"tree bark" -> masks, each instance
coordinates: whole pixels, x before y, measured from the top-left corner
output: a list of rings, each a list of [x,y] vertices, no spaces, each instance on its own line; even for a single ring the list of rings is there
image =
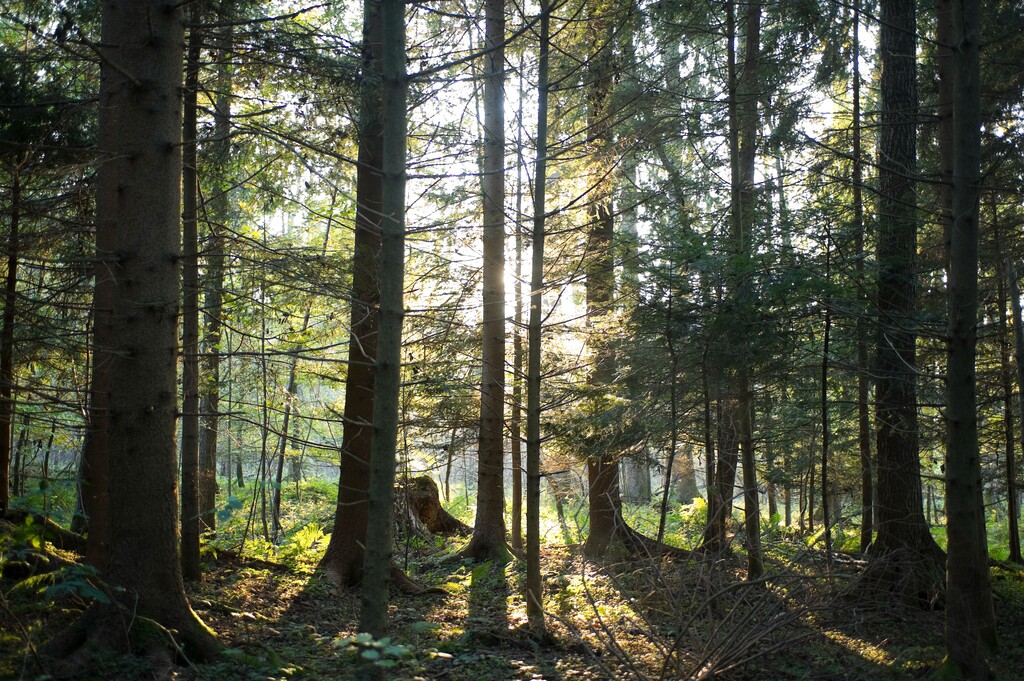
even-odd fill
[[[852,76],[853,80],[852,109],[852,191],[855,249],[855,270],[858,283],[858,300],[861,304],[862,312],[857,319],[857,381],[858,445],[860,457],[861,487],[861,505],[860,552],[866,552],[873,540],[874,520],[873,515],[874,497],[870,423],[868,343],[869,334],[866,313],[867,304],[865,270],[865,222],[864,218],[861,109],[860,46],[860,0],[855,0],[853,11],[853,45]]]
[[[526,479],[526,607],[529,626],[537,633],[545,630],[540,552],[540,491],[541,477],[540,464],[541,448],[540,415],[542,328],[544,278],[545,207],[547,170],[547,139],[550,5],[547,0],[541,0],[540,33],[538,72],[538,114],[536,138],[537,151],[535,170],[530,301],[528,322]],[[556,504],[560,503],[556,494]]]
[[[752,231],[755,225],[756,196],[755,191],[755,164],[757,147],[759,86],[757,74],[760,58],[760,30],[761,8],[759,1],[746,4],[742,72],[736,75],[735,43],[737,36],[734,2],[727,5],[727,22],[729,35],[728,68],[731,175],[731,240],[730,287],[741,323],[745,325],[752,306],[752,292],[749,278],[744,271],[752,250]],[[763,571],[760,544],[760,517],[753,438],[754,405],[750,346],[744,331],[736,342],[738,346],[734,351],[733,402],[737,441],[741,455],[744,496],[744,523],[748,562],[748,579],[758,579]]]
[[[484,56],[486,67],[484,79],[483,172],[482,184],[483,202],[483,284],[482,357],[478,462],[477,509],[473,536],[462,554],[478,560],[497,558],[507,553],[505,533],[503,469],[504,464],[505,334],[504,247],[504,35],[505,29],[504,0],[488,0],[485,4],[485,33]]]
[[[181,469],[181,559],[183,578],[189,582],[201,579],[200,552],[199,450],[199,327],[198,167],[198,93],[201,50],[203,33],[198,27],[202,21],[199,3],[191,5],[188,16],[190,25],[185,71],[182,170],[182,253],[181,271],[182,293],[182,351]]]
[[[878,150],[877,295],[880,330],[877,341],[876,380],[877,474],[876,536],[871,551],[875,565],[869,570],[867,584],[898,592],[906,600],[928,604],[940,588],[942,552],[934,542],[924,518],[919,456],[916,389],[916,241],[918,220],[915,177],[917,173],[916,137],[918,108],[916,77],[916,3],[912,0],[882,0],[879,38],[881,110]]]
[[[369,474],[373,436],[374,390],[374,364],[377,358],[378,322],[376,310],[380,303],[377,255],[381,247],[383,128],[382,112],[383,94],[379,78],[382,55],[381,13],[379,0],[364,0],[362,65],[357,182],[357,201],[352,282],[353,292],[350,317],[350,334],[338,502],[335,515],[335,529],[320,565],[331,579],[339,584],[354,585],[362,580],[366,534]]]
[[[177,331],[180,247],[183,26],[181,5],[158,0],[123,3],[110,0],[103,2],[99,139],[103,160],[100,171],[97,215],[110,221],[117,260],[111,258],[112,290],[112,345],[106,358],[110,366],[109,421],[109,558],[104,581],[122,589],[114,593],[119,606],[136,618],[148,618],[178,633],[193,660],[211,658],[220,648],[213,633],[203,625],[186,601],[178,555],[177,459],[175,446]],[[123,628],[122,613],[112,604],[96,604],[82,622],[97,619],[103,626],[77,628],[98,647],[125,646],[128,632],[150,631],[148,627]],[[140,642],[142,649],[167,646],[163,635],[154,635]]]
[[[8,236],[4,305],[0,330],[0,518],[9,510],[11,491],[11,461],[14,409],[13,394],[14,372],[13,360],[15,316],[16,312],[19,250],[19,231],[21,215],[21,163],[14,166],[10,202],[10,230]]]
[[[611,172],[612,134],[609,120],[613,77],[612,52],[613,32],[607,6],[601,6],[588,19],[588,34],[594,51],[588,65],[588,145],[593,167],[593,187],[587,211],[586,260],[586,313],[594,362],[588,380],[598,402],[603,402],[603,394],[615,377],[615,351],[604,338],[608,332],[603,326],[610,310],[615,290],[614,261],[612,247],[614,232]],[[598,444],[596,452],[591,452],[587,462],[590,529],[583,550],[588,557],[600,557],[607,549],[617,529],[622,525],[618,458],[602,444]],[[602,410],[607,407],[600,403],[596,408]]]
[[[203,371],[205,378],[200,384],[200,402],[201,424],[199,436],[199,509],[203,526],[211,531],[216,528],[217,461],[220,421],[220,375],[223,316],[223,293],[225,274],[225,235],[229,220],[230,181],[227,176],[230,151],[230,131],[232,75],[229,60],[233,42],[233,0],[220,3],[218,20],[228,24],[216,40],[218,65],[217,90],[214,101],[213,130],[208,174],[213,184],[212,193],[205,205],[209,216],[203,303],[206,319],[203,341]],[[231,480],[232,474],[229,466],[226,477]]]
[[[381,70],[383,93],[381,225],[381,249],[379,259],[379,280],[380,298],[377,353],[374,371],[373,439],[368,494],[369,504],[366,527],[366,544],[359,624],[361,629],[380,639],[387,631],[388,587],[391,579],[393,520],[393,501],[399,418],[404,282],[406,128],[405,23],[405,3],[401,0],[381,0],[382,56]]]
[[[1011,359],[1012,348],[1007,314],[1009,274],[1008,262],[1002,257],[1002,237],[998,217],[997,207],[992,205],[992,231],[996,241],[997,298],[996,302],[998,309],[998,338],[1000,361],[1000,378],[1003,407],[1003,414],[1008,535],[1009,549],[1009,560],[1024,565],[1024,558],[1021,553],[1019,522],[1020,507],[1018,501],[1016,446],[1013,406],[1013,369]]]
[[[947,539],[945,636],[948,659],[966,679],[987,679],[990,675],[989,659],[996,649],[996,631],[989,576],[983,489],[977,423],[976,353],[978,317],[978,275],[979,187],[981,180],[981,128],[979,47],[980,33],[980,3],[976,0],[953,0],[950,9],[954,26],[949,44],[953,46],[952,213],[948,275],[949,329],[947,379],[947,446],[945,464]],[[938,2],[942,24],[942,2]]]
[[[518,156],[516,186],[515,253],[513,348],[512,390],[509,425],[512,472],[512,490],[511,545],[514,552],[523,552],[523,533],[522,529],[523,515],[523,391],[525,350],[523,340],[524,323],[522,286],[523,276],[523,265],[524,227],[522,223],[523,209],[523,132],[525,125],[523,114],[524,93],[523,72],[525,66],[522,54],[520,60],[518,96],[519,103],[516,147]]]

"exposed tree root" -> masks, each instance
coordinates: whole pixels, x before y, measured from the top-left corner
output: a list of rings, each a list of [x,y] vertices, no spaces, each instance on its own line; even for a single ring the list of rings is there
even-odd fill
[[[938,548],[918,550],[911,547],[903,547],[883,552],[877,548],[869,552],[867,563],[859,578],[846,595],[856,597],[879,598],[890,600],[895,598],[904,605],[924,609],[940,609],[944,606],[945,572],[944,554]]]
[[[587,557],[595,560],[600,559],[610,553],[617,553],[649,555],[684,559],[689,557],[694,553],[688,550],[666,544],[646,536],[628,525],[622,515],[618,513],[615,521],[614,528],[606,544],[596,544],[588,539],[583,548],[583,552]]]
[[[516,555],[509,544],[503,541],[496,545],[492,545],[483,541],[475,542],[471,539],[469,543],[460,551],[451,558],[454,560],[463,560],[468,559],[478,563],[491,560],[499,562],[510,562]]]
[[[173,628],[111,603],[95,603],[74,623],[40,648],[41,657],[46,661],[48,674],[54,678],[69,678],[100,667],[104,661],[126,655],[145,658],[151,670],[170,669],[176,666],[191,666],[194,662],[213,660],[222,649],[215,636],[188,611]]]
[[[338,588],[356,588],[361,584],[362,572],[362,566],[357,569],[339,570],[337,566],[320,563],[320,572],[327,581]],[[401,569],[392,564],[390,571],[390,577],[391,585],[403,593],[411,595],[423,595],[431,593],[447,593],[440,589],[425,587],[412,579]]]

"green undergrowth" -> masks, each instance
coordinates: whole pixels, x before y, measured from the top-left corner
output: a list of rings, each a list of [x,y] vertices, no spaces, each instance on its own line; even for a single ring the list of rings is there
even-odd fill
[[[218,510],[218,532],[205,539],[204,579],[186,586],[193,607],[226,646],[219,659],[194,665],[182,657],[173,669],[157,669],[146,659],[123,655],[106,659],[81,679],[208,679],[224,681],[352,679],[366,666],[378,667],[390,681],[478,681],[714,678],[729,681],[895,681],[927,678],[943,662],[943,612],[905,609],[883,599],[862,599],[856,590],[860,561],[852,554],[827,562],[820,529],[802,534],[767,518],[762,525],[766,580],[746,583],[743,533],[731,535],[728,552],[720,556],[662,557],[621,554],[600,563],[583,559],[578,542],[586,513],[567,499],[563,525],[553,504],[545,508],[542,576],[551,645],[527,634],[524,598],[525,569],[522,561],[475,563],[457,558],[468,537],[401,537],[394,561],[430,592],[420,595],[393,593],[388,636],[376,639],[358,631],[359,592],[334,586],[315,570],[333,528],[336,486],[312,480],[283,489],[282,529],[275,541],[263,536],[260,488],[236,489]],[[0,679],[42,679],[49,670],[36,664],[34,652],[54,632],[62,630],[104,591],[95,576],[71,565],[56,572],[3,582],[0,612]],[[998,666],[1007,680],[1024,665],[1024,572],[998,564],[991,573],[1001,641]],[[679,547],[694,548],[700,540],[706,507],[699,501],[672,504],[666,519],[666,539]],[[4,539],[4,560],[43,548],[30,522]],[[630,525],[650,536],[657,534],[658,504],[625,507]],[[859,540],[854,522],[834,529],[834,549],[852,551]],[[471,510],[460,491],[448,508],[468,521]],[[573,542],[563,542],[566,524]]]

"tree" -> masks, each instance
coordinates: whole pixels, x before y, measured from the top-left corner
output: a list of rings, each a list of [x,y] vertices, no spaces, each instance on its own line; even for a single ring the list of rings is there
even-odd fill
[[[942,554],[931,535],[923,514],[916,390],[916,259],[918,214],[915,187],[917,168],[916,138],[918,107],[916,76],[916,3],[911,0],[882,0],[879,40],[881,115],[878,149],[877,286],[879,325],[875,371],[876,375],[877,536],[870,549],[875,566],[868,572],[886,589],[899,589],[906,598],[928,602],[938,586],[936,581]]]
[[[505,342],[504,235],[504,150],[505,142],[504,107],[505,37],[504,0],[488,0],[485,4],[485,31],[484,56],[485,61],[483,145],[484,149],[482,186],[483,202],[483,275],[482,352],[477,502],[473,536],[462,554],[477,559],[496,558],[507,552],[505,533],[503,473],[504,463]]]
[[[597,6],[587,21],[589,44],[593,52],[588,62],[586,92],[588,102],[587,119],[588,151],[593,168],[587,212],[586,243],[586,311],[593,356],[588,381],[594,405],[591,416],[599,421],[607,421],[613,408],[605,395],[616,374],[614,349],[604,336],[615,290],[614,256],[612,248],[614,229],[612,166],[613,134],[610,109],[613,80],[613,19],[607,6]],[[623,529],[621,507],[618,454],[605,443],[599,443],[587,458],[588,499],[590,527],[584,550],[587,555],[597,558],[604,553],[617,530]]]
[[[545,202],[547,174],[548,136],[548,81],[550,38],[550,6],[547,0],[541,0],[538,73],[538,113],[536,138],[537,152],[535,168],[530,301],[528,328],[526,480],[526,560],[527,564],[526,603],[528,623],[536,635],[545,630],[540,555],[540,533],[541,433],[540,429],[541,409],[542,325],[544,278]]]
[[[212,180],[208,199],[205,203],[207,214],[206,270],[203,282],[203,306],[206,321],[203,336],[202,371],[205,379],[199,383],[201,425],[199,435],[199,511],[203,525],[212,531],[216,526],[215,502],[218,488],[216,476],[220,420],[220,389],[221,341],[223,322],[223,293],[225,274],[225,234],[229,217],[229,183],[226,176],[230,156],[231,68],[228,58],[233,40],[232,1],[226,0],[219,5],[219,19],[228,25],[216,34],[217,64],[216,91],[213,97],[213,138],[208,156],[208,177]]]
[[[381,247],[383,174],[383,86],[378,76],[383,56],[383,40],[380,3],[375,0],[365,0],[363,6],[362,81],[360,95],[355,239],[352,260],[352,294],[348,356],[348,371],[345,384],[344,427],[340,465],[341,469],[335,527],[346,531],[334,531],[320,566],[339,584],[354,585],[362,580],[368,508],[368,492],[373,432],[375,389],[374,367],[377,360],[378,317],[375,311],[380,304],[380,296],[377,258]]]
[[[391,564],[393,524],[393,500],[397,444],[403,320],[406,144],[405,7],[404,0],[380,0],[382,40],[381,50],[382,126],[381,248],[379,257],[380,295],[377,354],[374,370],[373,440],[368,495],[369,504],[366,531],[366,547],[359,628],[379,638],[385,634],[387,621],[388,587],[391,580]]]
[[[858,443],[860,458],[861,482],[861,517],[860,550],[866,553],[873,539],[874,524],[873,517],[874,495],[871,447],[868,361],[869,347],[866,318],[862,313],[857,320],[857,371]],[[853,210],[853,222],[857,279],[862,283],[865,279],[865,224],[864,217],[861,100],[860,49],[860,24],[861,20],[860,1],[855,0],[852,21],[853,36],[851,69],[852,73],[852,162],[851,175]],[[862,288],[858,288],[858,302],[863,303],[866,297]]]
[[[949,323],[946,418],[947,422],[947,446],[945,464],[947,535],[945,639],[949,662],[967,679],[985,679],[990,676],[989,659],[997,644],[989,575],[985,509],[978,437],[976,366],[978,314],[978,276],[979,190],[981,181],[980,142],[981,119],[979,50],[980,36],[980,3],[975,0],[954,0],[950,3],[952,63],[952,173],[948,287]],[[943,3],[939,3],[940,24],[943,20]]]
[[[22,167],[27,159],[26,154],[12,164],[9,227],[3,313],[0,325],[0,516],[6,513],[10,505],[11,486],[10,481],[11,453],[14,413],[13,388],[14,380],[14,332],[17,295],[19,248],[19,225],[21,218],[21,181]]]
[[[184,580],[197,580],[201,577],[200,556],[199,427],[200,423],[199,404],[199,248],[198,225],[199,201],[198,164],[198,95],[202,32],[198,27],[201,21],[199,4],[190,7],[190,21],[185,72],[182,172],[182,321],[181,503],[181,559]]]
[[[735,35],[734,3],[728,5],[730,32],[729,77],[731,185],[732,204],[731,209],[732,272],[735,277],[730,283],[737,313],[745,320],[750,313],[752,302],[751,283],[746,268],[752,254],[752,233],[756,218],[755,183],[755,166],[758,130],[758,89],[757,72],[759,68],[761,7],[759,2],[749,2],[746,8],[742,72],[737,77],[735,70]],[[745,512],[745,526],[748,560],[748,579],[758,579],[763,571],[760,544],[760,521],[753,432],[754,403],[751,362],[747,333],[737,340],[734,392],[736,435],[741,454]]]
[[[166,637],[153,631],[145,622],[176,631],[190,657],[201,659],[212,656],[220,648],[213,633],[198,619],[186,600],[178,558],[175,436],[177,335],[180,241],[183,25],[181,7],[162,0],[147,0],[128,4],[109,1],[103,3],[102,65],[99,138],[101,157],[97,216],[114,235],[112,251],[101,254],[112,274],[109,418],[109,560],[103,578],[121,590],[111,593],[112,603],[97,603],[54,644],[54,651],[63,655],[79,647],[82,655],[90,655],[90,643],[104,650],[112,647],[167,650]],[[139,626],[125,629],[120,608],[139,620]]]

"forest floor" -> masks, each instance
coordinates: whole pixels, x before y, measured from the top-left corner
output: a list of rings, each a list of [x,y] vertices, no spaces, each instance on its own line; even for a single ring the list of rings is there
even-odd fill
[[[768,580],[745,583],[741,558],[667,560],[631,556],[596,564],[582,558],[578,546],[547,546],[544,551],[543,570],[548,627],[554,641],[542,645],[524,634],[523,568],[521,563],[475,565],[455,559],[458,542],[420,542],[395,558],[419,582],[434,589],[423,595],[393,594],[391,608],[392,633],[388,640],[357,639],[358,592],[332,587],[315,569],[325,538],[313,535],[284,562],[209,556],[203,581],[187,587],[194,608],[219,636],[229,651],[218,661],[155,674],[146,659],[116,657],[79,678],[119,680],[165,678],[228,681],[353,678],[361,655],[377,659],[389,680],[446,679],[451,681],[645,679],[681,679],[863,681],[925,678],[943,659],[943,613],[857,597],[858,561],[846,557],[829,568],[822,554],[792,540],[768,545]],[[52,602],[29,589],[5,583],[0,624],[0,678],[44,679],[46,670],[33,662],[32,648],[64,625],[85,605],[73,588]],[[993,571],[1001,649],[997,664],[1004,680],[1024,677],[1024,572],[996,566]]]

